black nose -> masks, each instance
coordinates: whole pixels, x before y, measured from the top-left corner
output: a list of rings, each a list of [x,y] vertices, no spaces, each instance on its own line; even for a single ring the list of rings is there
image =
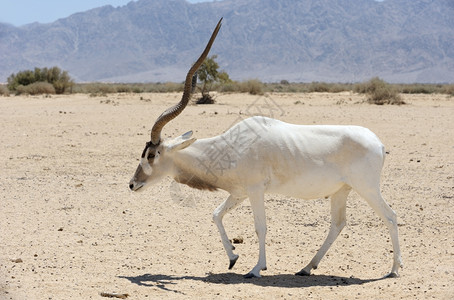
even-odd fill
[[[129,187],[132,191],[134,187],[134,184],[131,183],[130,185],[129,183]]]

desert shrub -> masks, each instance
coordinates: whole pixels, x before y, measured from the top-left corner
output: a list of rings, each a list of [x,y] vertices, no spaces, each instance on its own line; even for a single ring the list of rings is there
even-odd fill
[[[110,93],[115,93],[116,89],[113,84],[103,83],[91,83],[86,85],[85,84],[84,88],[86,92],[93,96],[104,95]]]
[[[69,91],[72,87],[74,84],[67,71],[62,71],[57,67],[52,67],[48,72],[47,80],[45,80],[54,86],[56,94],[62,94]]]
[[[401,98],[396,88],[377,77],[375,77],[370,80],[364,83],[359,84],[355,86],[354,90],[359,93],[363,93],[368,95],[367,101],[370,103],[379,105],[388,104],[394,104],[399,105],[405,103]]]
[[[166,82],[164,83],[160,83],[150,84],[144,89],[146,92],[159,93],[181,92],[182,92],[184,88],[184,84],[182,83]]]
[[[412,94],[431,94],[436,92],[437,90],[437,86],[432,84],[401,84],[396,86],[396,88],[401,92],[399,93]]]
[[[113,85],[113,89],[118,93],[143,93],[145,89],[145,84],[137,83],[119,83],[117,84],[111,84]]]
[[[56,94],[65,94],[63,93],[67,92],[71,93],[72,92],[71,89],[73,85],[73,83],[72,82],[68,82],[66,79],[62,79],[54,82],[52,84],[55,90]]]
[[[261,95],[265,92],[263,92],[263,87],[264,89],[263,83],[258,80],[254,79],[250,80],[248,80],[240,83],[240,92],[248,93],[254,95]]]
[[[117,93],[130,93],[132,92],[134,87],[132,85],[126,84],[118,84],[114,86]]]
[[[111,93],[146,93],[144,92],[155,93],[182,92],[183,90],[183,84],[170,82],[163,83],[157,82],[159,83],[92,83],[76,84],[72,90],[76,93],[88,93],[93,96],[104,95]]]
[[[329,92],[330,88],[329,84],[324,82],[312,82],[309,87],[308,92]]]
[[[239,92],[240,90],[239,83],[235,81],[233,81],[226,83],[218,85],[217,84],[216,90],[221,91],[219,92],[232,93]]]
[[[289,85],[277,83],[268,83],[266,84],[265,85],[266,91],[271,92],[279,92],[288,91],[289,89]]]
[[[36,67],[33,71],[29,70],[19,72],[19,73],[10,75],[7,80],[8,82],[8,89],[11,91],[16,91],[21,86],[27,86],[36,83],[48,83],[52,85],[54,89],[54,93],[60,94],[64,93],[70,89],[74,84],[67,71],[63,71],[57,67],[53,67],[49,69],[45,68],[41,69]],[[35,86],[29,90],[37,91],[41,89]],[[23,92],[23,88],[21,87],[20,93]],[[41,85],[42,88],[46,85]],[[44,90],[48,90],[46,87]]]
[[[0,85],[0,95],[5,96],[9,96],[9,89],[4,85]]]
[[[347,91],[351,91],[352,89],[352,84],[346,83],[332,83],[334,84],[330,84],[330,87],[329,92],[334,93],[338,93]]]
[[[353,90],[354,92],[362,94],[365,94],[369,92],[368,87],[369,89],[369,85],[368,82],[361,82],[363,83],[358,83],[354,85]]]
[[[76,93],[88,93],[94,96],[99,95],[104,95],[110,93],[140,93],[144,92],[145,88],[145,84],[137,83],[130,83],[132,84],[126,83],[81,83],[73,85],[75,86],[71,89]]]
[[[442,93],[447,94],[451,96],[454,96],[454,84],[446,84],[448,85],[444,85],[442,89]]]
[[[23,86],[25,85],[20,85],[16,87],[16,93],[19,94],[39,95],[40,94],[53,94],[57,93],[53,85],[47,82],[36,82]]]
[[[293,83],[288,86],[288,92],[305,93],[309,92],[309,90],[310,84],[306,83]],[[284,90],[285,92],[285,89]]]
[[[143,93],[144,91],[144,89],[143,88],[138,86],[135,86],[132,88],[132,92],[135,93]]]

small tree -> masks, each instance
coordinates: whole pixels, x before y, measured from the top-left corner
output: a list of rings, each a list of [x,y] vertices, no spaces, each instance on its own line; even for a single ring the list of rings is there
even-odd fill
[[[201,91],[202,97],[197,100],[196,104],[210,104],[214,103],[214,100],[209,93],[211,89],[213,84],[216,83],[225,84],[231,82],[228,74],[224,71],[219,71],[219,66],[215,59],[217,58],[217,54],[207,58],[204,62],[200,67],[198,71],[198,79],[202,82],[202,86]]]

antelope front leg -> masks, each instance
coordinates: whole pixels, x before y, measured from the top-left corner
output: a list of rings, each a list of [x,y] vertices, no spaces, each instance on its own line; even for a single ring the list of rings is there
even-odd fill
[[[226,251],[230,261],[229,265],[229,269],[232,269],[236,262],[239,256],[233,253],[234,247],[229,240],[222,222],[222,220],[225,214],[240,204],[246,197],[237,197],[230,195],[221,205],[216,208],[213,214],[213,222],[217,225],[221,238],[222,243]]]
[[[264,195],[263,191],[253,192],[249,197],[254,217],[254,221],[256,233],[258,237],[259,243],[259,257],[257,265],[247,274],[243,276],[246,278],[261,277],[260,272],[262,270],[267,270],[266,263],[265,243],[266,233],[266,218],[264,200]]]

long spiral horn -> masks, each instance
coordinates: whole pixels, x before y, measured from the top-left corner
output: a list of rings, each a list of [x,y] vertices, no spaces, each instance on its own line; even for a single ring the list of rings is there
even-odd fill
[[[201,65],[207,56],[216,37],[219,31],[221,26],[221,22],[223,18],[221,18],[218,23],[212,34],[210,39],[206,46],[204,51],[187,73],[185,82],[183,95],[179,103],[169,108],[162,113],[158,118],[152,128],[151,135],[151,143],[154,145],[159,145],[161,138],[161,132],[163,127],[170,121],[179,115],[184,109],[189,101],[192,90],[192,84],[193,76],[198,69]]]

